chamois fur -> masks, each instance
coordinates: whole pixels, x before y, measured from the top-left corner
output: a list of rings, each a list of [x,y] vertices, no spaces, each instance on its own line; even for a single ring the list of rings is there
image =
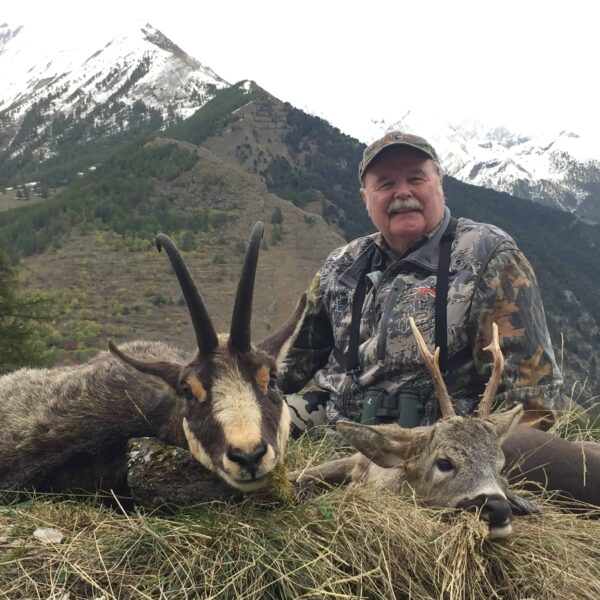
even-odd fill
[[[236,489],[250,491],[264,486],[272,469],[283,459],[288,439],[290,422],[289,410],[275,384],[277,361],[288,337],[293,334],[302,315],[305,301],[303,296],[289,322],[263,342],[266,351],[250,343],[250,320],[255,272],[263,227],[261,222],[253,230],[238,287],[230,333],[217,336],[183,259],[174,244],[162,234],[157,237],[157,245],[167,251],[185,298],[196,334],[199,352],[190,355],[162,342],[135,341],[118,347],[109,342],[109,349],[83,365],[50,369],[23,369],[0,378],[0,490],[107,490],[126,491],[126,452],[128,440],[133,437],[154,436],[167,443],[186,447],[205,468],[215,473]]]
[[[185,446],[180,414],[182,407],[173,389],[161,379],[144,375],[124,364],[108,352],[103,352],[83,365],[45,369],[22,369],[0,378],[1,413],[4,421],[0,433],[0,488],[13,490],[34,489],[45,491],[112,489],[124,492],[126,445],[130,437],[153,436],[172,444]],[[165,343],[135,341],[122,346],[123,350],[142,358],[187,364],[194,358]]]

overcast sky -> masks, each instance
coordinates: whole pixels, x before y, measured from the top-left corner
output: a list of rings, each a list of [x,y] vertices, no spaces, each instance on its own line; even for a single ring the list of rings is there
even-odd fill
[[[0,21],[11,25],[41,23],[63,36],[66,26],[75,35],[110,32],[137,19],[148,21],[190,54],[230,82],[250,78],[281,99],[326,118],[343,131],[364,139],[371,119],[397,120],[411,108],[420,107],[437,119],[478,118],[495,125],[503,124],[523,131],[571,129],[579,133],[600,135],[599,94],[600,9],[594,0],[536,1],[434,0],[409,2],[308,0],[293,3],[280,0],[228,1],[130,0],[91,2],[13,0],[7,8],[4,0],[0,8]]]

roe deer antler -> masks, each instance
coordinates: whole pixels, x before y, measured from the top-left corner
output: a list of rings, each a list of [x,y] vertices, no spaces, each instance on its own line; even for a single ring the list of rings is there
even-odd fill
[[[500,380],[504,367],[504,358],[499,343],[498,326],[494,321],[492,328],[492,340],[490,344],[483,349],[491,352],[494,359],[494,363],[492,372],[479,405],[477,413],[480,418],[484,418],[488,417],[492,410],[493,402]]]
[[[424,340],[419,331],[413,318],[409,316],[409,322],[420,354],[432,378],[438,401],[440,406],[442,419],[454,416],[456,416],[449,394],[441,373],[439,365],[439,347],[436,348],[433,354],[429,352]]]

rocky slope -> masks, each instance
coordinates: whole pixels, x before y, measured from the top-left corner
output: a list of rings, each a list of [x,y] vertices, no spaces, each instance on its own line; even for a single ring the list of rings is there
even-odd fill
[[[3,75],[0,84],[0,183],[9,181],[20,174],[25,182],[27,172],[37,175],[35,166],[57,156],[62,161],[75,158],[77,146],[93,143],[96,148],[100,141],[115,138],[119,141],[134,134],[157,130],[169,123],[187,117],[213,97],[216,90],[228,85],[223,79],[186,53],[154,27],[148,24],[106,38],[91,30],[85,39],[58,39],[49,32],[23,27],[11,28],[6,25],[0,26],[0,71]],[[100,156],[88,152],[78,167],[82,170]]]

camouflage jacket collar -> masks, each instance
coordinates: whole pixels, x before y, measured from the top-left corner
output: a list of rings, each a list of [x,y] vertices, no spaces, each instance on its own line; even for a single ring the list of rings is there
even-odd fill
[[[406,264],[414,265],[432,273],[437,273],[441,239],[447,228],[451,217],[450,210],[445,205],[443,218],[440,225],[430,236],[425,236],[413,245],[414,251],[409,249],[407,253],[397,259],[395,263],[387,264],[388,268],[392,266],[397,267]],[[379,239],[382,234],[376,233],[365,238],[365,244],[355,261],[341,274],[339,281],[350,288],[355,288],[360,277],[366,273],[373,259],[373,255],[380,243]]]

